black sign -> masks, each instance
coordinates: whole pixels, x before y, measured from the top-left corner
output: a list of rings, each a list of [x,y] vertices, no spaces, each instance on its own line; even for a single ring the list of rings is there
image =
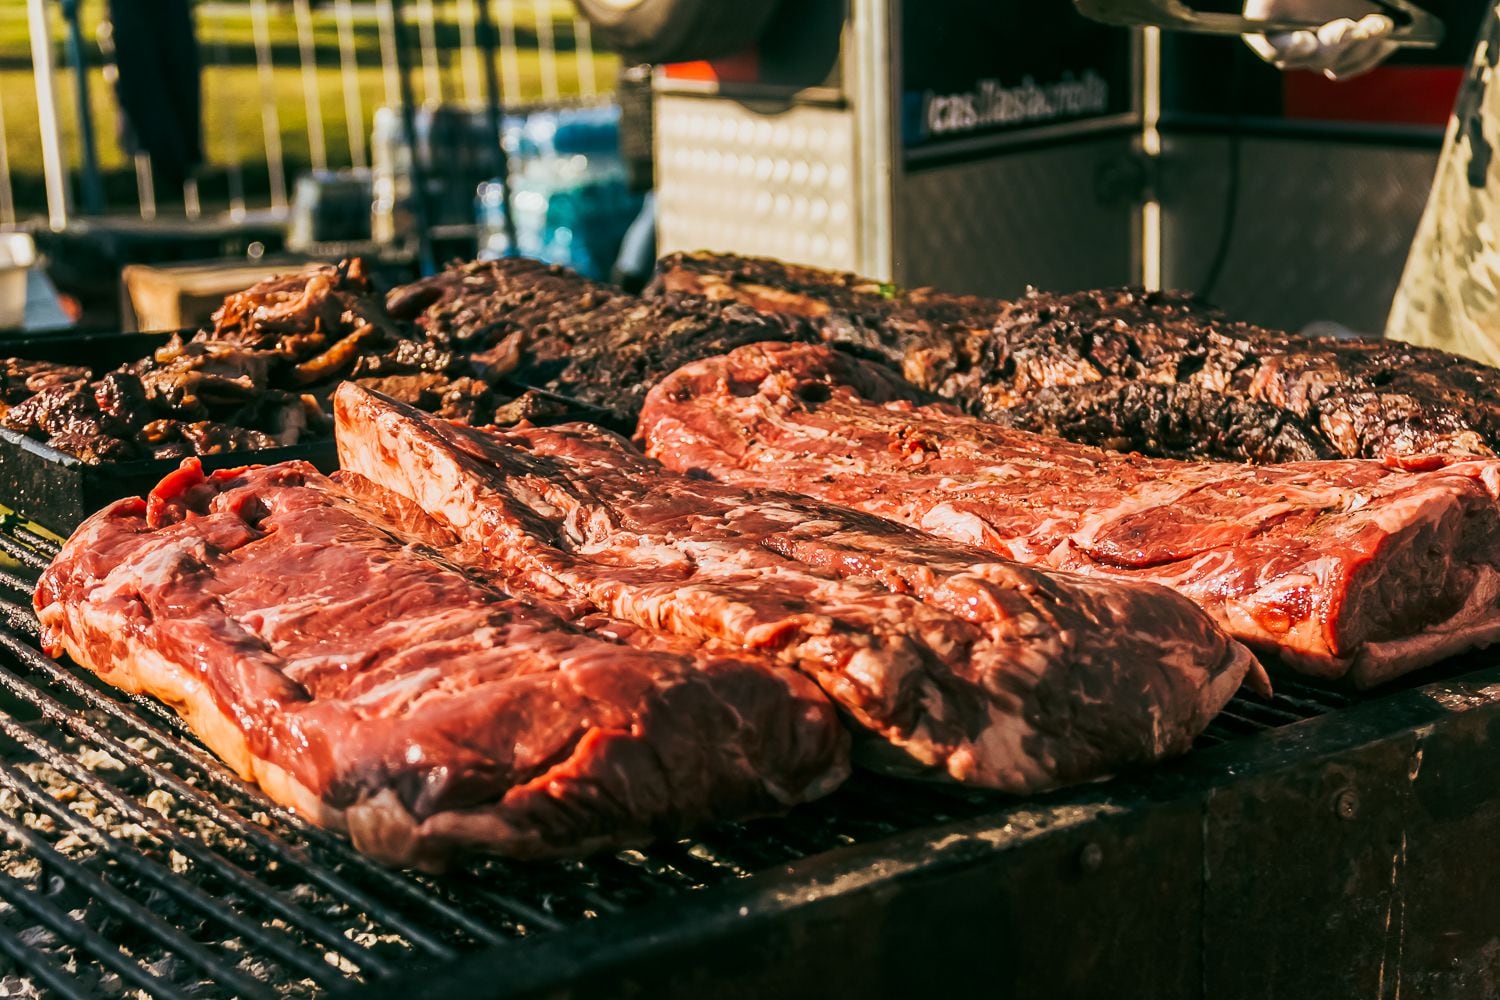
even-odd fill
[[[1079,15],[1069,0],[906,0],[901,4],[902,140],[905,149],[917,150],[1052,125],[1118,116],[1133,110],[1132,37],[1126,29],[1098,24]]]

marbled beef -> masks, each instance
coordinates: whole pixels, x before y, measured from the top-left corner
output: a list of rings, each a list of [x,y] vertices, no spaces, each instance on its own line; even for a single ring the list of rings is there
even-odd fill
[[[639,427],[649,453],[671,468],[754,488],[788,488],[889,518],[1029,564],[1120,580],[1161,582],[1194,599],[1235,636],[1311,673],[1336,676],[1352,669],[1355,680],[1369,684],[1500,637],[1500,460],[1332,461],[1263,466],[1178,462],[1103,451],[974,419],[945,404],[913,405],[911,387],[885,369],[824,346],[766,344],[688,366],[660,384],[650,397]]]

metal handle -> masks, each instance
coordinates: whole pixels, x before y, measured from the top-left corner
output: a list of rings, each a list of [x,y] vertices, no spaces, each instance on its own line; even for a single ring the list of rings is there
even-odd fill
[[[1106,23],[1124,26],[1154,26],[1169,30],[1218,35],[1272,34],[1306,30],[1316,31],[1323,23],[1280,19],[1264,20],[1247,18],[1239,15],[1196,11],[1180,0],[1074,0],[1076,8],[1089,18]],[[1408,48],[1435,48],[1443,41],[1444,25],[1438,17],[1406,0],[1370,0],[1393,18],[1396,26],[1388,39],[1391,43]]]

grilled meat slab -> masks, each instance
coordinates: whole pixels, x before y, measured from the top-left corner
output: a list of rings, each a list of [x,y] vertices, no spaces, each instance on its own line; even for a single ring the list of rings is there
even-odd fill
[[[427,546],[442,542],[442,528],[370,483],[332,481],[302,462],[204,476],[192,459],[148,497],[118,501],[81,526],[43,576],[35,600],[49,651],[66,653],[120,689],[150,693],[176,708],[204,741],[242,775],[320,825],[347,830],[357,847],[386,862],[437,868],[456,853],[478,849],[520,857],[574,854],[647,840],[703,821],[777,811],[833,789],[847,772],[845,735],[828,701],[805,679],[766,660],[712,653],[599,618],[573,625],[447,564]]]
[[[375,383],[447,418],[485,423],[506,419],[511,398],[493,387],[508,369],[493,356],[469,356],[445,341],[428,339],[414,324],[389,317],[362,263],[357,259],[271,278],[226,299],[209,328],[190,337],[174,336],[148,356],[100,377],[86,368],[0,358],[0,423],[91,463],[217,454],[292,445],[327,437],[332,427],[324,408],[335,385],[347,378]]]
[[[865,279],[757,259],[695,253],[664,258],[648,295],[692,295],[796,316],[817,325],[825,340],[875,349],[915,384],[992,421],[1086,443],[1168,457],[1270,462],[1438,453],[1488,455],[1500,452],[1500,371],[1454,355],[1394,342],[1305,338],[1228,320],[1221,313],[1181,293],[1115,289],[1062,294],[1032,292],[1011,302],[936,294],[924,289],[900,295]]]
[[[387,304],[395,318],[416,323],[431,339],[473,352],[500,373],[599,407],[608,421],[622,426],[633,425],[649,387],[683,364],[746,344],[775,339],[814,341],[819,335],[814,326],[798,317],[700,298],[661,295],[644,301],[561,268],[522,258],[458,264],[434,276],[392,291]]]
[[[1366,685],[1500,638],[1500,461],[1428,459],[1386,463],[1354,460],[1262,466],[1180,462],[1114,453],[994,425],[944,404],[913,405],[910,387],[884,369],[825,346],[766,344],[687,366],[653,390],[639,426],[648,452],[670,468],[753,488],[790,488],[891,519],[1031,565],[1171,587],[1202,605],[1229,633],[1310,673],[1332,676],[1349,672]]]
[[[1187,601],[1153,584],[1119,584],[1033,570],[863,514],[786,493],[749,491],[667,473],[611,434],[583,425],[492,433],[443,422],[348,384],[334,399],[341,465],[412,500],[464,540],[454,557],[560,601],[579,602],[639,626],[770,655],[807,673],[859,726],[881,738],[867,748],[887,766],[937,768],[958,780],[1021,793],[1103,776],[1125,765],[1182,752],[1258,664]]]

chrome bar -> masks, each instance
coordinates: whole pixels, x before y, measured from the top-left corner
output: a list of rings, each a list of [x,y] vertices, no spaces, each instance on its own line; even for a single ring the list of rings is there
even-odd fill
[[[326,142],[317,74],[316,48],[311,15],[310,0],[293,0],[294,21],[298,40],[299,58],[307,119],[306,129],[308,137],[310,162],[315,171],[325,171],[328,167]]]
[[[222,112],[216,116],[221,123],[219,139],[222,144],[226,161],[226,178],[228,185],[230,219],[237,222],[243,220],[247,213],[242,152],[239,133],[231,116]],[[213,60],[220,70],[226,70],[230,64],[227,44],[221,19],[213,44]],[[226,92],[222,99],[227,104],[230,98]],[[215,102],[207,101],[204,107],[213,107]],[[205,84],[213,77],[205,73]],[[219,76],[221,86],[225,80]]]
[[[573,20],[574,40],[574,54],[579,90],[583,97],[594,97],[598,93],[594,61],[594,51],[592,43],[591,26],[587,19],[575,16]]]
[[[68,59],[74,79],[75,114],[81,161],[81,184],[83,207],[86,214],[99,215],[105,211],[105,198],[100,174],[88,75],[79,10],[79,0],[63,0],[62,7],[66,28]]]
[[[499,12],[497,18],[500,37],[500,60],[504,97],[514,104],[522,103],[523,97],[515,24],[514,0],[497,0]]]
[[[154,178],[149,154],[137,153],[132,158],[138,193],[139,215],[144,220],[152,220],[158,215],[154,188]]]
[[[352,0],[336,0],[335,13],[339,40],[340,58],[347,138],[352,166],[359,168],[368,166],[362,94],[360,90],[358,60],[353,18]]]
[[[46,0],[27,0],[27,13],[33,68],[49,225],[54,230],[62,230],[67,224],[72,209],[56,99],[52,42]]]
[[[423,96],[425,105],[438,106],[443,102],[441,64],[436,37],[436,18],[433,0],[419,0],[417,7],[418,34],[423,70]]]
[[[533,6],[543,100],[548,103],[556,103],[560,97],[555,41],[552,16],[551,0],[533,0]]]
[[[251,0],[252,27],[261,95],[261,104],[264,145],[270,185],[271,206],[278,211],[287,208],[288,190],[274,86],[274,58],[271,46],[267,0]]]
[[[0,226],[15,226],[16,220],[14,194],[3,106],[3,101],[0,101]]]
[[[457,0],[457,11],[460,36],[460,56],[465,100],[470,106],[479,107],[482,102],[481,68],[476,33],[477,8],[484,0]]]
[[[1266,20],[1247,18],[1236,14],[1198,11],[1180,0],[1074,0],[1076,8],[1087,17],[1105,23],[1130,27],[1149,26],[1192,33],[1219,35],[1238,35],[1316,30],[1323,26],[1321,21],[1280,18]],[[1408,48],[1435,48],[1442,42],[1445,32],[1444,23],[1438,17],[1406,0],[1370,0],[1373,4],[1393,16],[1395,28],[1387,38],[1391,43]]]
[[[401,100],[401,89],[398,57],[396,47],[396,27],[394,6],[392,0],[377,0],[376,9],[381,52],[386,107],[398,107]]]

